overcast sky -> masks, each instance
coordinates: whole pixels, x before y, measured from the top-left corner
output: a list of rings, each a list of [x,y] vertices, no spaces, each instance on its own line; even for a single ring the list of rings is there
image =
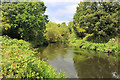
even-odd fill
[[[76,12],[76,8],[78,5],[78,3],[81,3],[79,2],[83,0],[42,0],[45,4],[47,6],[47,10],[45,14],[47,14],[49,16],[49,20],[52,22],[60,23],[64,22],[68,23],[68,22],[73,20],[74,13]]]

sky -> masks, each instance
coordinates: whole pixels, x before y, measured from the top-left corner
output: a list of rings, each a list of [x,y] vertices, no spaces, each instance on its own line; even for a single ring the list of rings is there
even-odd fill
[[[45,13],[46,14],[47,14],[50,21],[53,22],[58,23],[56,24],[61,24],[62,22],[66,22],[67,25],[68,23],[68,22],[73,20],[73,17],[76,11],[76,7],[78,6],[78,3],[81,3],[79,2],[83,0],[42,0],[44,3],[46,7],[47,5],[47,9]]]

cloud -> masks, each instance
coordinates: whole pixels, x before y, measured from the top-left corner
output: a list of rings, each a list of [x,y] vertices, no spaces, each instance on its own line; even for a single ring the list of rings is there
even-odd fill
[[[52,17],[50,21],[53,22],[57,23],[58,24],[62,24],[60,23],[65,22],[67,24],[70,22],[67,20],[61,20],[54,17]]]
[[[46,6],[47,6],[47,9],[45,13],[46,14],[49,16],[49,20],[52,22],[54,22],[58,24],[61,24],[62,22],[66,22],[67,25],[68,23],[68,22],[73,20],[74,13],[76,12],[76,8],[78,5],[78,3],[82,0],[73,0],[75,1],[71,0],[41,0],[44,1]]]
[[[68,5],[63,9],[59,9],[55,12],[54,13],[56,16],[57,14],[64,15],[69,15],[67,14],[71,15],[69,14],[74,14],[76,10],[76,7],[79,5],[75,4],[73,5]]]
[[[77,4],[74,4],[70,5],[72,4],[68,4],[66,5],[62,8],[60,7],[54,11],[49,9],[49,7],[45,14],[49,15],[49,17],[50,21],[60,23],[64,22],[69,23],[67,22],[72,21],[72,19],[76,10]]]

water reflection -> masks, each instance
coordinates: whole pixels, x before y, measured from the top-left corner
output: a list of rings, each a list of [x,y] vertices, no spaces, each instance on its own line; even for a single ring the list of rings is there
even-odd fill
[[[108,57],[103,57],[107,54],[103,54],[88,50],[80,49],[74,49],[74,50],[70,48],[69,49],[66,45],[56,44],[52,44],[46,47],[40,47],[39,50],[41,53],[42,54],[38,54],[35,56],[39,57],[46,58],[44,57],[48,58],[48,63],[50,64],[57,69],[58,73],[61,70],[67,73],[65,74],[70,78],[112,78],[113,76],[113,74],[111,73],[116,72],[116,73],[120,72],[118,68],[118,66],[120,67],[120,65],[118,65],[118,61],[118,60],[111,57],[111,59],[108,55]]]
[[[82,78],[112,78],[112,74],[111,74],[113,71],[118,72],[117,61],[116,63],[112,63],[107,60],[108,59],[99,58],[95,56],[89,58],[84,56],[78,55],[74,55],[74,64],[75,68],[77,71],[79,77]]]
[[[59,45],[61,44],[51,44],[46,47],[41,47],[40,46],[39,51],[41,54],[36,55],[44,58],[45,57],[46,57],[50,60],[58,59],[59,55],[58,57],[59,54],[63,60],[64,59],[64,55],[67,54],[66,46],[67,47],[66,45],[61,45],[63,44]]]

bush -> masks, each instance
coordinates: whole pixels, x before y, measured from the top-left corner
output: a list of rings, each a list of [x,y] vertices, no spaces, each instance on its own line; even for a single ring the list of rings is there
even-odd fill
[[[94,50],[105,52],[109,52],[109,50],[112,50],[112,52],[119,53],[120,52],[119,49],[118,44],[111,41],[110,41],[106,43],[94,43],[86,41],[81,39],[78,39],[73,42],[75,43],[70,44],[73,46],[85,49],[89,49]]]
[[[38,58],[35,57],[34,54],[38,53],[37,50],[38,49],[33,49],[30,44],[30,43],[27,42],[22,40],[12,39],[7,36],[3,36],[2,39],[2,46],[1,44],[2,52],[2,76],[3,76],[7,78],[61,78],[63,77],[63,73],[61,73],[57,74],[55,69],[54,69],[46,62],[42,61]]]

